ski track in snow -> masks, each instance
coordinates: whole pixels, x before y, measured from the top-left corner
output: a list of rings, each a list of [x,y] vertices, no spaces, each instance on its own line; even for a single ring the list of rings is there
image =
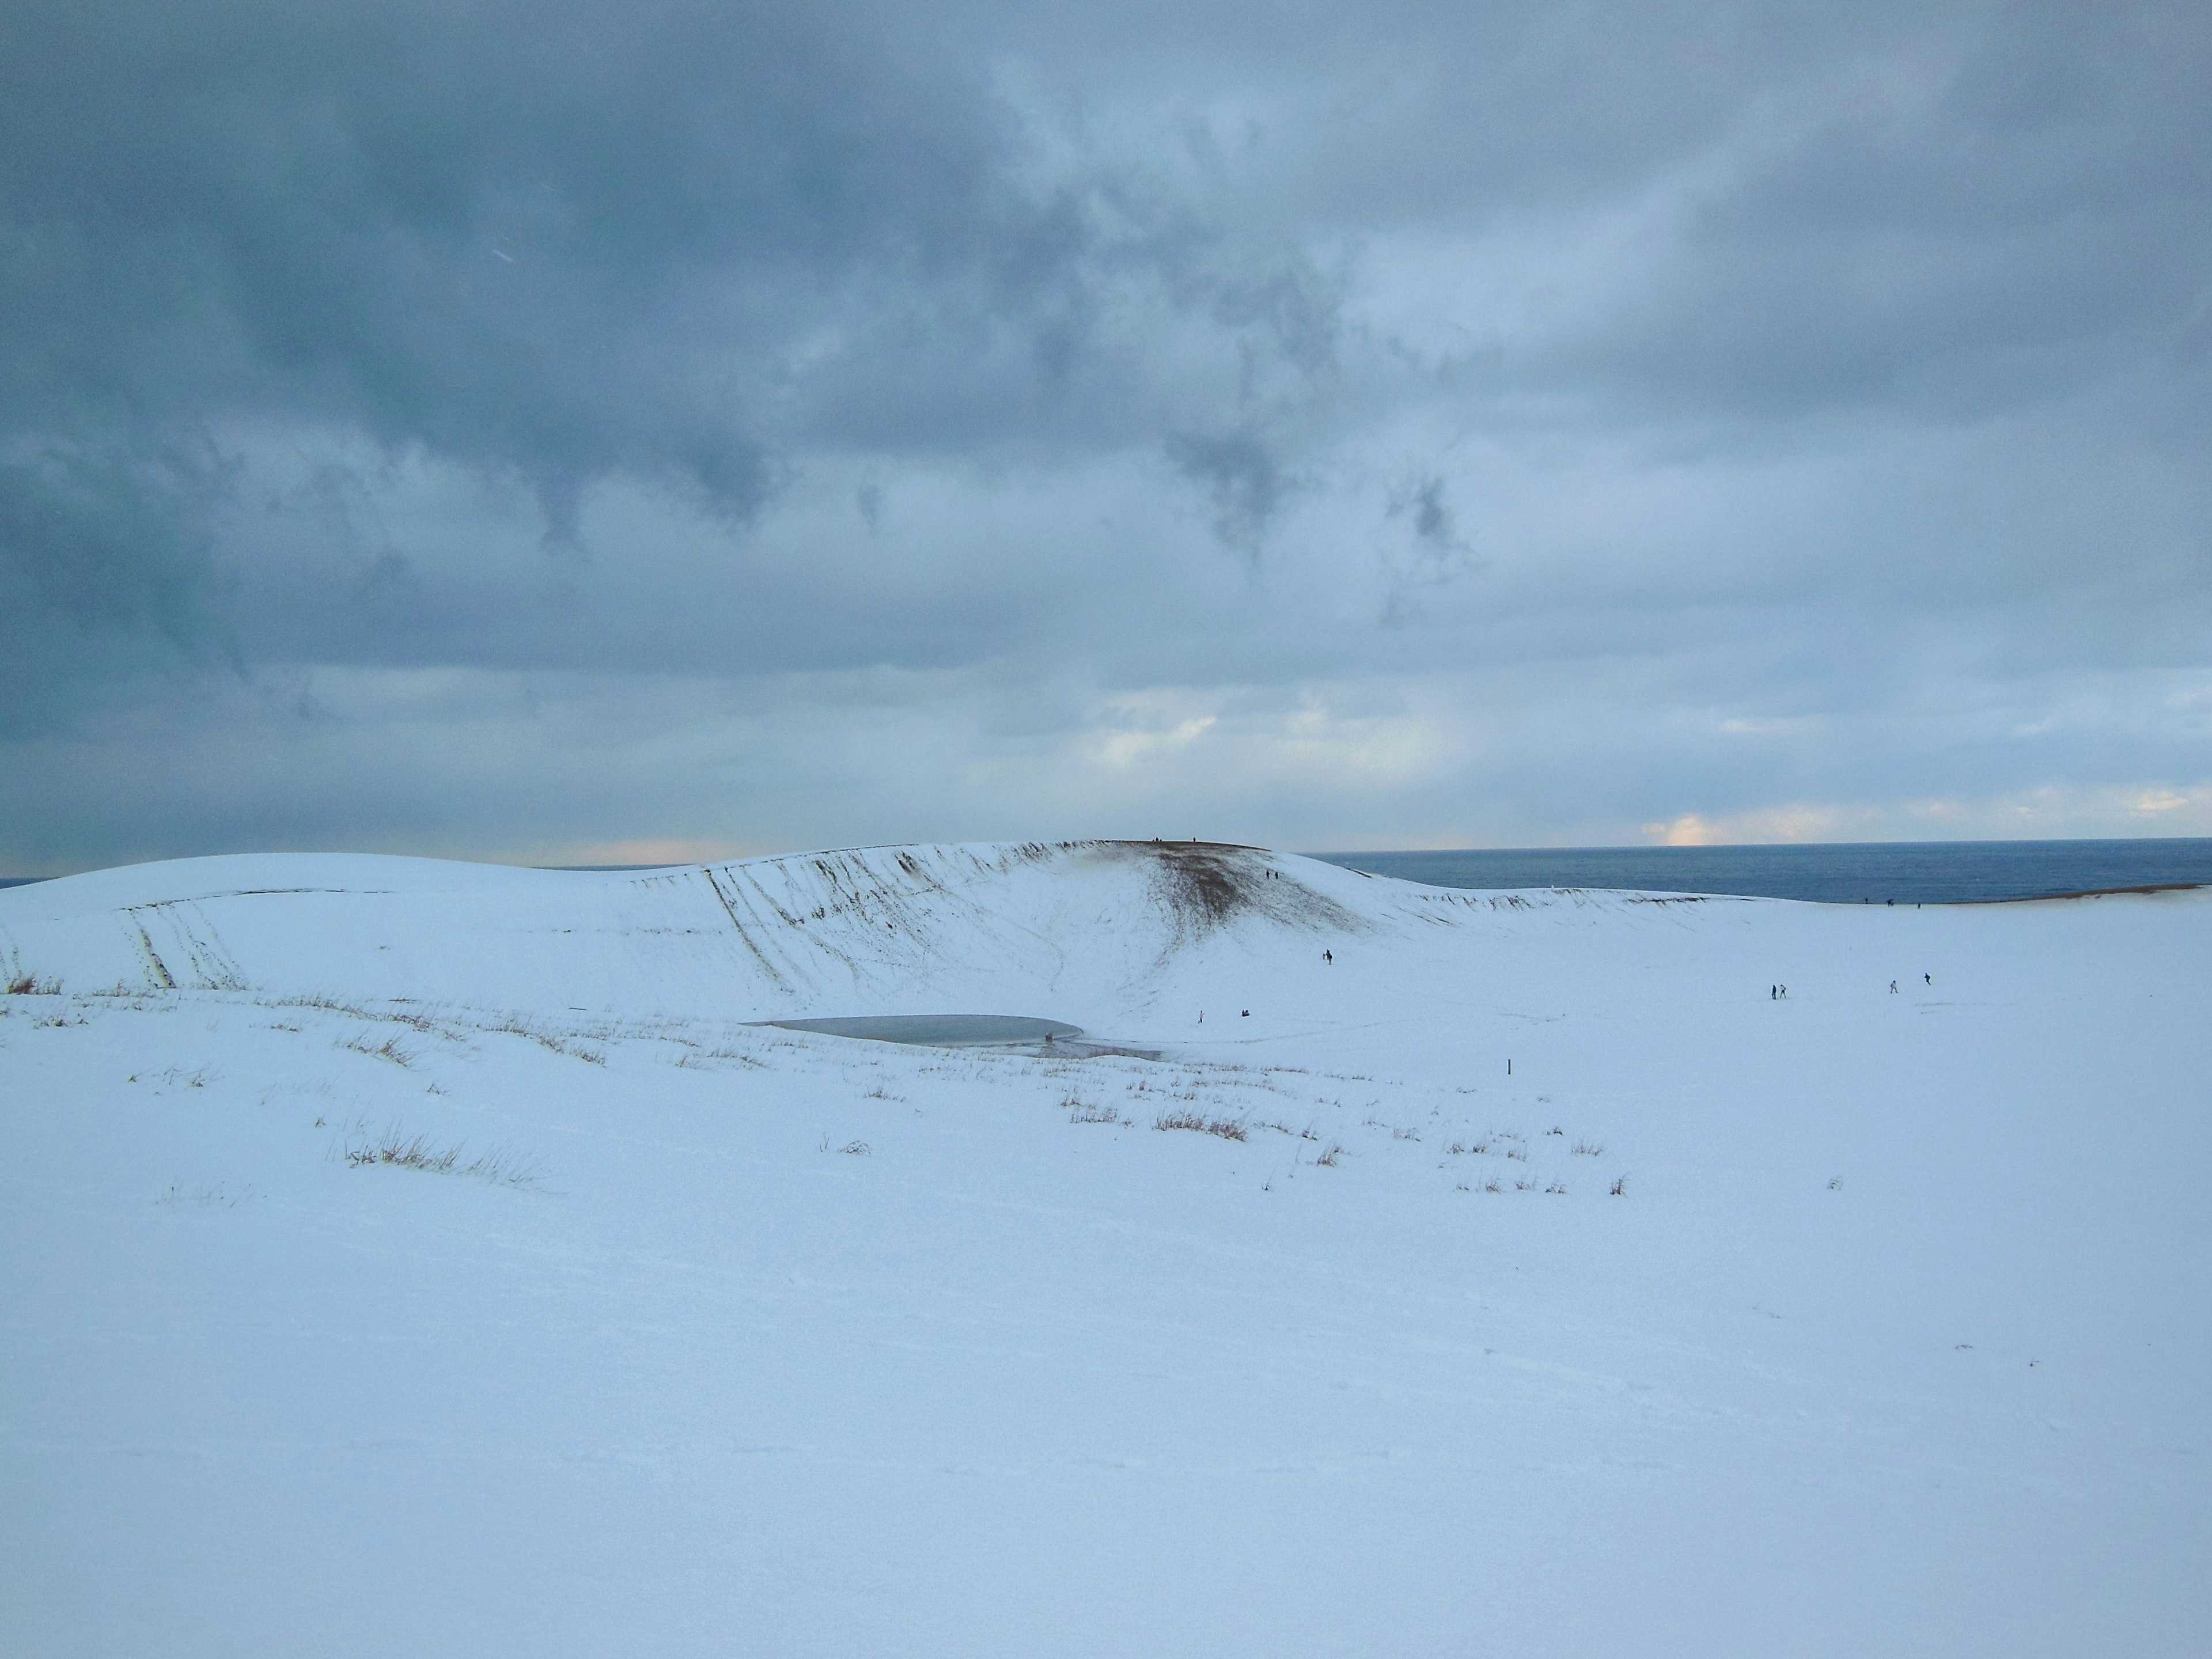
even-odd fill
[[[0,892],[0,1648],[10,1653],[2196,1653],[2212,1606],[2209,1479],[2212,896],[2192,892],[1921,910],[1571,891],[1444,893],[1259,850],[1178,842],[872,848],[609,876],[327,855],[205,859],[111,871]],[[1106,1052],[905,1047],[767,1027],[765,1020],[957,1012],[1064,1020]]]

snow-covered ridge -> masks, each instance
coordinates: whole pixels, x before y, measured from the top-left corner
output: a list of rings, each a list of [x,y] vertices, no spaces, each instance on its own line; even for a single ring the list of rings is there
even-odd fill
[[[1442,924],[1472,946],[1535,911],[1622,914],[1638,896],[1455,894],[1364,875],[1307,859],[1215,843],[1091,842],[885,848],[797,854],[647,872],[562,872],[352,855],[244,855],[132,866],[0,892],[0,969],[87,990],[229,989],[290,994],[311,992],[621,1011],[703,1012],[757,1018],[963,1010],[1047,1015],[1090,1025],[1182,1028],[1207,1005],[1263,1003],[1265,1027],[1311,1018],[1362,980],[1355,963]]]

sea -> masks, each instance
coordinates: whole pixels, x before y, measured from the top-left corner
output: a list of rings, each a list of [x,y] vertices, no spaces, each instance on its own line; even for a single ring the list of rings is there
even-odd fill
[[[2212,838],[1970,842],[1497,849],[1318,854],[1314,856],[1340,866],[1435,886],[1485,890],[1569,887],[1760,896],[1837,903],[1989,902],[2134,888],[2212,884]]]
[[[1311,855],[1350,868],[1441,887],[1488,890],[1568,887],[1763,896],[1836,903],[1986,902],[2146,887],[2212,884],[2212,838],[1585,848],[1322,853]],[[37,879],[0,878],[0,888]]]

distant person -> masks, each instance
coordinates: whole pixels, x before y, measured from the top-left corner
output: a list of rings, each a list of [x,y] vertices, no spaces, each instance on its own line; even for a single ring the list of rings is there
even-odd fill
[[[1891,994],[1899,994],[1899,983],[1895,979],[1890,982],[1889,991]]]
[[[1932,987],[1932,974],[1923,974],[1923,979],[1928,985]]]
[[[1333,954],[1331,951],[1324,949],[1323,957],[1325,963],[1333,963]]]

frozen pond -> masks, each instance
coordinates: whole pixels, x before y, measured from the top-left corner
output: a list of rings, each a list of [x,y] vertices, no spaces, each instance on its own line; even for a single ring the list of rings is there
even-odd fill
[[[1000,1015],[945,1013],[942,1014],[868,1016],[767,1021],[759,1024],[789,1030],[895,1043],[951,1047],[1047,1042],[1081,1036],[1081,1030],[1074,1025],[1043,1018]]]

